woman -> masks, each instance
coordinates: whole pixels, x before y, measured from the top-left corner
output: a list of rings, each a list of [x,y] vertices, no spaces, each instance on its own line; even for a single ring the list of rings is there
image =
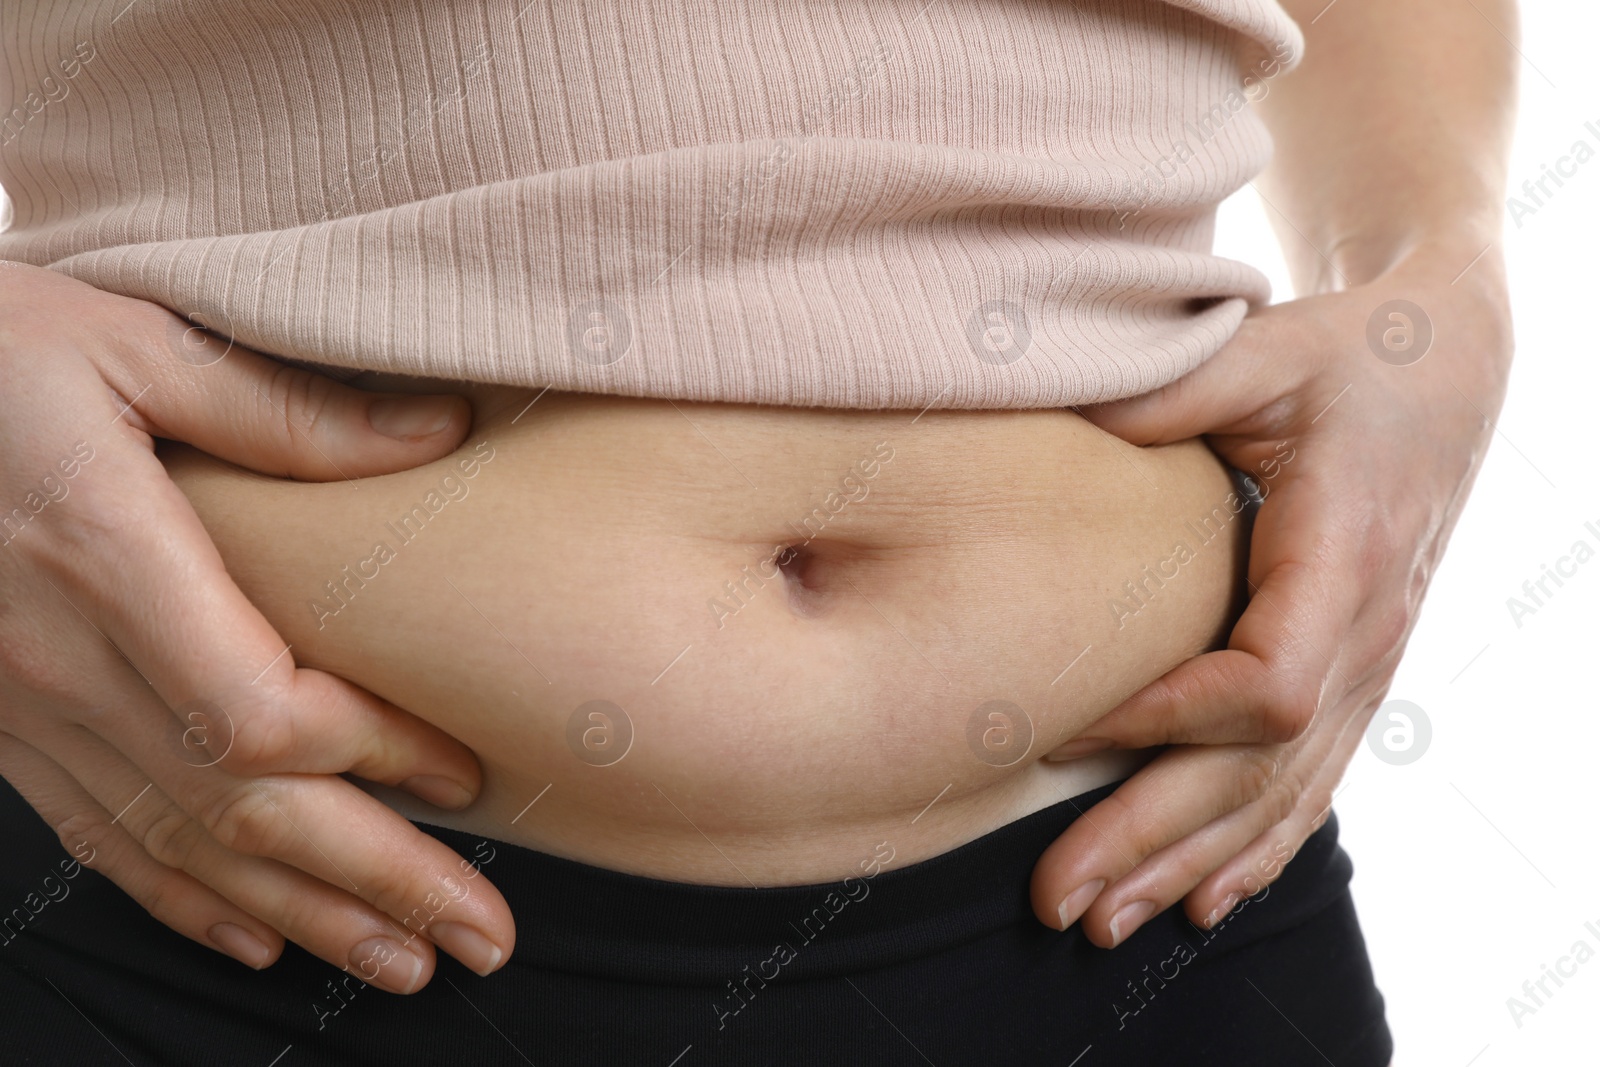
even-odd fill
[[[89,1019],[174,1061],[262,1040],[348,1063],[405,1048],[581,1058],[882,1056],[950,1062],[1068,1062],[1096,1047],[1113,1062],[1250,1054],[1275,1063],[1312,1047],[1358,1062],[1386,1063],[1389,1043],[1344,886],[1350,871],[1319,808],[1384,684],[1412,616],[1384,604],[1351,679],[1314,637],[1365,612],[1349,594],[1296,633],[1344,683],[1326,711],[1273,708],[1254,737],[1205,665],[1240,676],[1270,608],[1307,597],[1307,506],[1262,515],[1286,561],[1252,558],[1253,605],[1218,656],[1237,611],[1249,492],[1192,433],[1220,429],[1219,449],[1269,493],[1314,494],[1328,469],[1297,475],[1322,411],[1258,405],[1236,378],[1251,349],[1219,350],[1266,291],[1256,273],[1206,254],[1214,203],[1265,162],[1265,132],[1243,103],[1299,57],[1299,32],[1276,6],[1142,3],[885,5],[857,11],[326,6],[251,15],[155,5],[93,20],[93,46],[3,178],[20,207],[0,256],[53,266],[119,298],[29,275],[34,294],[133,322],[168,353],[147,384],[122,379],[102,436],[153,432],[271,472],[340,479],[322,485],[263,478],[174,445],[158,453],[263,621],[196,687],[174,652],[154,684],[181,726],[152,733],[79,709],[7,746],[5,773],[60,832],[148,850],[129,884],[181,868],[199,922],[153,893],[154,914],[257,967],[275,956],[278,931],[349,973],[324,991],[326,969],[299,955],[261,976],[231,974],[197,953],[159,967],[135,948],[152,930],[99,901],[68,939],[36,930],[20,974],[48,976]],[[307,447],[286,468],[180,414],[188,382],[269,382],[257,356],[123,298],[153,301],[251,347],[318,364],[484,383],[466,388],[365,376],[358,386],[460,392],[472,415],[449,403],[407,425],[350,392],[326,393],[415,449]],[[1331,203],[1318,234],[1364,323],[1380,294],[1437,286],[1495,198],[1494,163],[1478,182],[1429,180],[1436,215],[1418,209],[1403,172],[1390,199],[1310,145],[1286,161],[1292,197]],[[261,733],[262,685],[316,688],[356,725],[326,748]],[[1424,508],[1431,551],[1390,564],[1381,529],[1353,542],[1409,597],[1447,531],[1477,457],[1454,444],[1442,506]],[[465,811],[450,816],[382,797],[437,830],[419,846],[382,807],[323,777],[237,778],[291,753],[307,775],[348,770]],[[1154,753],[1106,753],[1171,740],[1265,742],[1160,755],[1108,810],[1141,853],[1072,847],[1096,826],[1075,818]],[[1204,930],[1163,909],[1237,852],[1251,899],[1199,912]],[[194,1053],[156,1042],[140,1023],[196,995],[216,998]],[[353,998],[363,982],[414,994],[434,968],[432,941],[490,982],[428,986],[421,1006]],[[133,535],[215,589],[220,569],[194,528]],[[1491,160],[1503,122],[1491,102],[1464,102],[1461,142]],[[1170,387],[1101,419],[1154,448],[1131,447],[1065,408]],[[111,485],[125,454],[86,441],[81,497]],[[1182,406],[1221,383],[1239,400],[1214,424]],[[1441,243],[1418,252],[1390,214],[1440,220]],[[1302,131],[1330,98],[1315,82],[1282,105]],[[1065,936],[1029,921],[1022,872],[1070,824],[1041,865],[1030,907]],[[1330,405],[1342,395],[1279,370],[1273,386]],[[1261,772],[1286,766],[1315,784],[1305,802]],[[16,668],[29,691],[63,692],[48,670]],[[46,19],[47,55],[81,28]],[[399,882],[384,851],[414,850]],[[511,899],[519,940],[483,865]]]

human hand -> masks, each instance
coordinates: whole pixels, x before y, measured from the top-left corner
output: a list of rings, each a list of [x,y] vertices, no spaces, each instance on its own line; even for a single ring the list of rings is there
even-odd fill
[[[480,768],[469,749],[429,724],[332,675],[296,667],[282,640],[237,588],[197,518],[152,451],[154,437],[177,439],[259,472],[307,480],[355,478],[410,468],[451,452],[470,428],[470,408],[460,397],[399,397],[358,391],[207,334],[156,305],[107,293],[53,271],[7,262],[0,265],[0,368],[5,394],[0,440],[0,772],[54,829],[74,857],[105,874],[172,929],[260,969],[278,958],[285,936],[327,961],[391,991],[411,992],[431,978],[435,955],[426,936],[482,974],[509,956],[514,936],[509,910],[497,892],[448,849],[338,774],[399,786],[441,807],[463,808],[481,787]]]
[[[1250,316],[1222,351],[1186,377],[1152,394],[1083,411],[1110,432],[1142,446],[1205,434],[1218,454],[1262,484],[1266,498],[1255,520],[1248,570],[1252,596],[1225,649],[1190,659],[1138,692],[1054,755],[1069,758],[1102,745],[1132,749],[1174,744],[1068,829],[1041,857],[1031,882],[1034,911],[1043,923],[1063,930],[1077,919],[1092,943],[1114,948],[1148,918],[1181,899],[1191,920],[1207,927],[1276,878],[1295,851],[1327,819],[1332,794],[1390,684],[1431,578],[1484,455],[1505,390],[1513,342],[1498,249],[1489,250],[1464,271],[1477,250],[1439,249],[1412,255],[1366,285],[1277,305]],[[1387,307],[1392,300],[1412,301],[1415,309]]]

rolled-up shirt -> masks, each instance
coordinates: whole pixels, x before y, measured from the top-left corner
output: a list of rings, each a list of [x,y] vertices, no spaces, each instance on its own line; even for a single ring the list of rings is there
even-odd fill
[[[1272,143],[1250,107],[1301,54],[1300,30],[1272,0],[775,0],[291,0],[259,5],[206,0],[48,0],[4,17],[7,73],[0,81],[0,181],[14,204],[0,257],[48,266],[110,291],[158,302],[195,324],[284,358],[318,365],[636,396],[846,408],[1039,408],[1109,400],[1164,386],[1216,352],[1269,289],[1258,270],[1210,253],[1217,204],[1266,165]]]

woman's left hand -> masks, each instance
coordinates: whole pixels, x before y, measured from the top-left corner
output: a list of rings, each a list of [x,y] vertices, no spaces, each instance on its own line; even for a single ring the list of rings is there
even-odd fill
[[[1063,930],[1078,918],[1092,943],[1113,948],[1152,915],[1183,899],[1188,917],[1205,927],[1278,876],[1287,860],[1326,819],[1334,791],[1390,683],[1430,580],[1482,460],[1504,395],[1512,345],[1499,246],[1484,250],[1435,248],[1412,255],[1367,284],[1265,308],[1249,318],[1222,351],[1178,382],[1146,396],[1083,410],[1097,424],[1137,445],[1154,444],[1205,434],[1219,455],[1260,482],[1267,497],[1255,520],[1248,571],[1252,596],[1225,649],[1190,659],[1133,696],[1062,749],[1090,749],[1098,738],[1124,749],[1174,744],[1073,825],[1042,855],[1032,878],[1032,903],[1040,921]]]

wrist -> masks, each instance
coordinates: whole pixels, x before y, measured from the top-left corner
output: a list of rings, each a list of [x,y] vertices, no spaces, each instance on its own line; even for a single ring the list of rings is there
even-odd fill
[[[1419,241],[1396,256],[1379,271],[1364,280],[1364,284],[1401,282],[1412,285],[1446,287],[1497,305],[1503,303],[1507,290],[1503,243],[1498,234],[1486,236],[1480,233],[1445,235]]]
[[[1504,248],[1498,236],[1452,234],[1431,240],[1420,240],[1387,263],[1379,273],[1361,283],[1377,294],[1374,299],[1408,298],[1422,306],[1440,328],[1456,338],[1451,344],[1465,344],[1482,362],[1482,366],[1500,368],[1493,373],[1502,380],[1509,369],[1514,345],[1509,291],[1505,273]]]

